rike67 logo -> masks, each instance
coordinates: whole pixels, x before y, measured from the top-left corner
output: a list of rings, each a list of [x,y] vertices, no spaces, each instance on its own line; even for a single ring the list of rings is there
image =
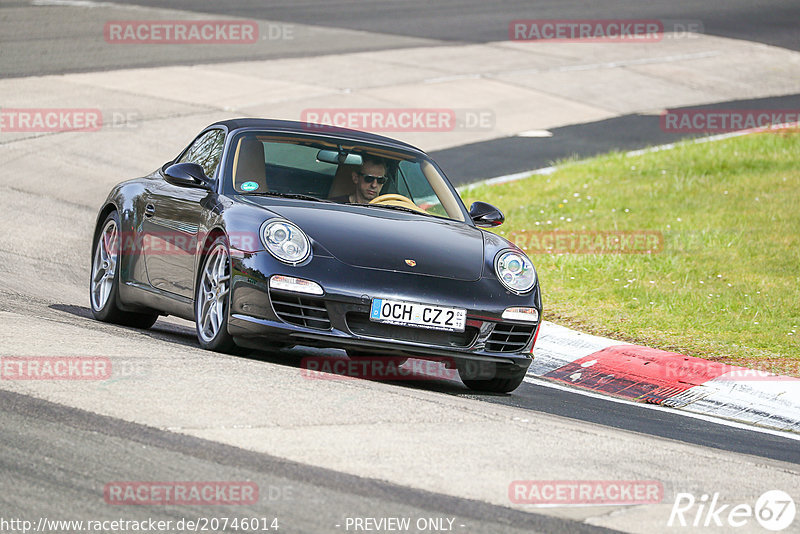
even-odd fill
[[[719,493],[701,495],[699,499],[690,493],[677,493],[667,524],[670,527],[722,527],[719,531],[727,532],[732,529],[747,526],[753,527],[753,518],[763,528],[774,532],[781,531],[792,525],[796,514],[796,506],[791,496],[782,490],[771,490],[762,494],[756,501],[754,507],[746,503],[721,503]]]

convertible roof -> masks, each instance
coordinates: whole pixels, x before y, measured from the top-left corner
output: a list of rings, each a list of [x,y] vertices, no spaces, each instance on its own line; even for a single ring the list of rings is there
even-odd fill
[[[223,125],[231,131],[244,128],[256,128],[273,131],[300,133],[318,133],[344,137],[351,140],[373,143],[384,144],[400,148],[412,149],[418,152],[422,152],[419,148],[395,139],[362,131],[333,126],[322,127],[318,130],[309,126],[309,123],[296,121],[250,118],[238,118],[218,122],[210,126]]]

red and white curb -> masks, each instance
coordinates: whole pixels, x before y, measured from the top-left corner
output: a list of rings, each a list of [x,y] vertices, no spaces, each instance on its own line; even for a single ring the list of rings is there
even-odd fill
[[[531,376],[619,398],[653,404],[773,429],[800,433],[800,379],[710,361],[582,333],[544,321],[541,326],[534,350],[534,360],[528,372]]]

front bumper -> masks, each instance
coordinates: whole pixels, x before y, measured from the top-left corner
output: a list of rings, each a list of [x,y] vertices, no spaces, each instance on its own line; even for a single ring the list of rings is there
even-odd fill
[[[538,285],[529,295],[521,296],[506,291],[496,279],[484,278],[474,281],[461,281],[444,278],[352,267],[343,264],[334,258],[316,256],[307,265],[291,267],[281,264],[265,253],[232,255],[231,301],[228,328],[231,335],[251,346],[281,344],[360,349],[375,354],[411,356],[416,358],[489,361],[527,369],[532,360],[532,350],[539,324],[509,321],[501,318],[503,311],[509,306],[530,306],[542,313]],[[467,310],[467,326],[462,334],[372,322],[368,319],[372,297],[392,299],[463,308]],[[270,289],[268,283],[274,273],[311,280],[321,285],[326,293],[320,296]]]

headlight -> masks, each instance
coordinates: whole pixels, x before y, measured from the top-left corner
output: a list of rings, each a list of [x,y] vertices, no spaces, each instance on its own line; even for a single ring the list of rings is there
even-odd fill
[[[536,272],[530,260],[523,254],[513,251],[506,251],[499,253],[495,260],[495,272],[501,282],[511,291],[517,293],[524,293],[530,290],[536,284]]]
[[[302,262],[310,256],[311,250],[309,240],[299,227],[285,220],[266,221],[261,229],[261,240],[267,250],[275,257],[281,261],[291,264],[297,264]]]

